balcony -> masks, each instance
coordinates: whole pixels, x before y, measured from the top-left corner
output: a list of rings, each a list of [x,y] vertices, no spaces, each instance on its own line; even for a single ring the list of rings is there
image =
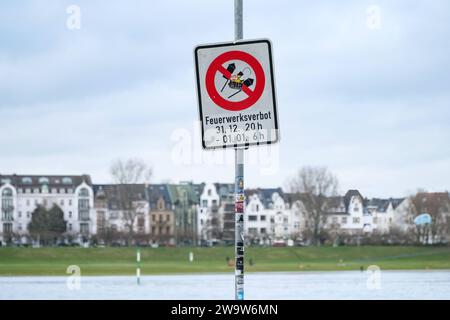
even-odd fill
[[[82,221],[88,221],[90,220],[89,211],[80,211],[79,214],[79,219],[77,220]]]
[[[2,217],[2,221],[9,222],[15,221],[14,220],[14,219],[12,215],[13,214],[3,214]]]

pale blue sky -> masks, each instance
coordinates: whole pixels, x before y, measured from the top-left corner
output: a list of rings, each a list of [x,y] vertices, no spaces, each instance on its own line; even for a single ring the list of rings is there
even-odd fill
[[[192,132],[197,115],[193,59],[193,47],[198,44],[233,40],[233,1],[64,1],[31,1],[3,1],[0,5],[0,172],[38,174],[90,173],[96,182],[110,182],[108,168],[115,158],[139,157],[154,165],[154,182],[165,180],[233,181],[233,165],[176,164],[171,157],[175,142],[170,139],[174,130],[184,129]],[[450,190],[450,3],[445,0],[421,1],[394,0],[376,1],[276,1],[244,0],[244,38],[269,38],[273,41],[281,133],[280,168],[273,174],[261,174],[260,165],[246,166],[246,185],[264,187],[283,186],[290,175],[303,165],[326,165],[339,177],[341,189],[358,188],[364,195],[377,197],[404,196],[418,188],[439,191]],[[67,8],[71,3],[81,7],[81,30],[66,29]],[[366,24],[368,5],[378,5],[381,10],[381,30],[371,30]],[[198,151],[201,139],[194,138],[193,142]]]

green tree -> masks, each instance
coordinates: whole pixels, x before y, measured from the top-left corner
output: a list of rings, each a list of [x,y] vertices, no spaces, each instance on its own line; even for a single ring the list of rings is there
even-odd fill
[[[52,244],[56,243],[57,239],[66,231],[66,222],[64,219],[64,214],[61,208],[55,204],[49,210],[42,206],[38,206],[32,213],[32,218],[28,228],[32,237],[37,240],[44,245]]]

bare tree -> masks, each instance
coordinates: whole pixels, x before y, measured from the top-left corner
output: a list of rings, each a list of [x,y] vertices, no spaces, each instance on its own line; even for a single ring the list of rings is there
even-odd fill
[[[110,171],[112,177],[115,183],[120,184],[130,184],[145,183],[149,183],[153,173],[152,167],[147,165],[145,162],[139,159],[130,159],[126,160],[118,159],[112,165]]]
[[[416,241],[428,243],[443,242],[447,240],[448,234],[448,224],[450,220],[450,200],[448,192],[438,192],[430,193],[422,191],[419,191],[415,196],[411,197],[411,204],[408,209],[410,215],[411,221],[418,215],[424,213],[428,213],[431,217],[431,224],[423,226],[416,226],[415,232],[416,234]]]
[[[320,244],[320,238],[323,226],[323,219],[327,212],[329,203],[326,198],[337,195],[338,181],[337,177],[333,174],[325,167],[311,167],[307,166],[300,169],[296,176],[290,181],[289,186],[291,192],[298,194],[300,199],[303,203],[305,210],[305,217],[308,223],[305,224],[309,230],[312,237],[312,242],[316,245]]]
[[[152,175],[152,168],[143,161],[138,159],[119,160],[114,162],[109,170],[114,181],[118,186],[115,197],[125,223],[128,233],[127,243],[133,238],[134,232],[134,225],[138,219],[139,215],[146,214],[143,210],[147,201],[145,194],[146,194],[145,185],[148,184]]]

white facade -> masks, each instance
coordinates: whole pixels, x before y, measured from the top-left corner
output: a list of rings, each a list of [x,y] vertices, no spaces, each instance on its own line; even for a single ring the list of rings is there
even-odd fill
[[[6,234],[13,234],[20,237],[20,242],[28,242],[27,237],[29,236],[28,225],[31,221],[32,213],[39,205],[48,209],[55,205],[61,208],[64,213],[64,218],[67,222],[67,229],[66,234],[81,239],[80,234],[87,236],[95,233],[96,229],[93,193],[92,187],[84,181],[77,185],[73,184],[75,177],[57,177],[53,176],[49,177],[44,176],[40,177],[15,176],[13,177],[3,176],[0,187],[0,212],[2,212],[0,227],[0,240],[4,244]]]
[[[264,238],[271,234],[271,219],[272,217],[269,213],[265,208],[261,200],[257,194],[252,194],[248,199],[245,209],[244,222],[245,231],[249,236],[254,237],[260,237]]]
[[[201,195],[200,196],[200,202],[198,208],[197,222],[198,238],[200,240],[212,240],[212,232],[215,227],[213,224],[213,222],[220,226],[222,225],[218,211],[218,207],[220,206],[220,197],[217,190],[216,186],[212,183],[207,183],[204,187]],[[215,221],[212,219],[219,219],[219,221]]]

